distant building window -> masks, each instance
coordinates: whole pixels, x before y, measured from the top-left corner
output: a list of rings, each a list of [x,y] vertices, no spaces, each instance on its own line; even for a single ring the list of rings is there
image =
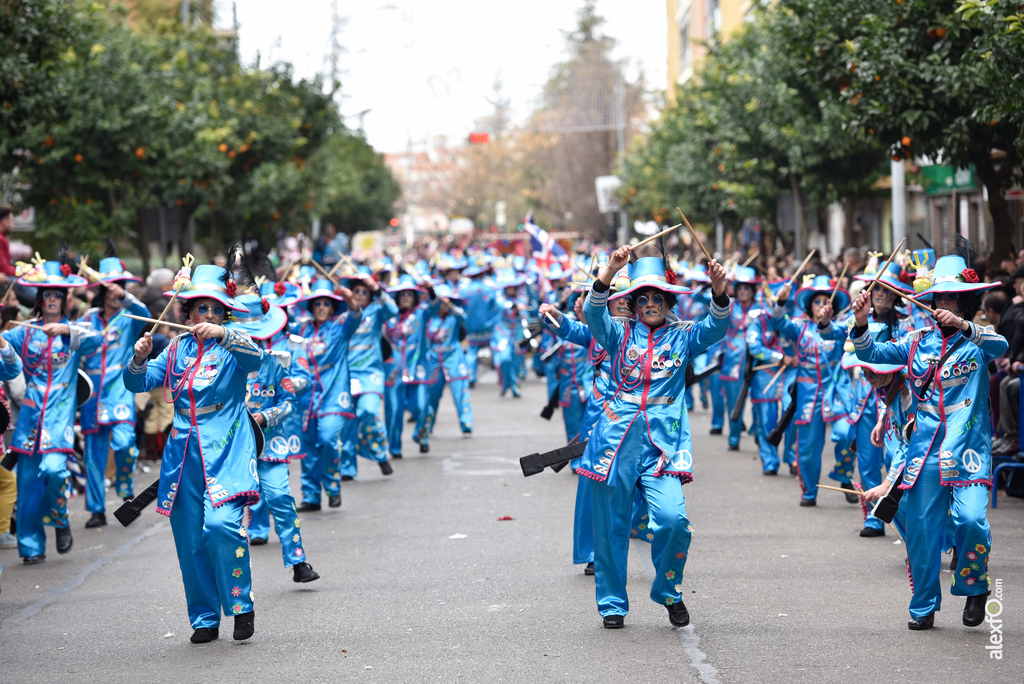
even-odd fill
[[[705,27],[705,35],[708,43],[713,45],[716,41],[717,36],[721,29],[721,10],[719,0],[706,0]]]
[[[692,64],[692,47],[690,33],[690,13],[686,12],[679,22],[679,57],[678,61],[680,78],[684,79],[690,72]]]

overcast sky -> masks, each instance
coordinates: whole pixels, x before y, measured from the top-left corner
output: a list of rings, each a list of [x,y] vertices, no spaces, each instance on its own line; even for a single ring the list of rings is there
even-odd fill
[[[342,49],[338,63],[343,96],[342,110],[350,127],[358,127],[357,113],[368,110],[363,123],[370,143],[382,152],[403,151],[410,137],[415,144],[437,135],[467,136],[475,120],[493,110],[487,101],[497,74],[503,82],[503,95],[511,101],[517,123],[528,114],[548,76],[550,67],[565,57],[563,31],[573,30],[576,12],[584,0],[518,0],[512,3],[480,0],[336,0],[337,12],[345,21],[338,36]],[[300,78],[330,71],[332,0],[300,0],[291,4],[274,0],[236,0],[241,58],[248,65],[260,54],[262,61],[288,61]],[[666,18],[664,0],[597,0],[597,11],[608,20],[603,31],[619,41],[617,56],[642,68],[649,85],[663,90],[666,77]],[[231,25],[231,0],[217,0],[218,26]]]

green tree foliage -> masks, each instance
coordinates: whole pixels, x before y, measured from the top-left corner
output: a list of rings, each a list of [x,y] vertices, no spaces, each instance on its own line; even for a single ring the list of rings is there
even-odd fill
[[[229,240],[254,237],[268,246],[281,230],[302,230],[317,215],[338,218],[341,229],[368,230],[383,227],[398,193],[389,171],[361,137],[346,130],[331,96],[323,92],[322,82],[293,79],[289,65],[247,68],[240,66],[233,50],[202,26],[187,30],[168,20],[147,25],[141,33],[126,27],[123,7],[47,0],[0,0],[6,4],[0,22],[0,170],[15,179],[23,204],[36,207],[39,239],[67,237],[82,250],[93,250],[109,236],[135,241],[144,255],[143,209],[176,205],[196,221],[197,233],[216,252]]]

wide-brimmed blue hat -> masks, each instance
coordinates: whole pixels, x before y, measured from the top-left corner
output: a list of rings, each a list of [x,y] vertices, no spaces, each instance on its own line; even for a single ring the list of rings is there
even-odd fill
[[[666,270],[664,262],[661,257],[641,257],[629,265],[630,285],[618,295],[627,296],[638,290],[649,287],[674,295],[679,295],[693,293],[691,289],[679,284],[670,284],[666,276]]]
[[[948,255],[939,257],[930,277],[931,283],[912,297],[917,300],[928,299],[939,293],[964,293],[985,290],[998,286],[998,283],[986,283],[980,282],[976,273],[973,269],[969,269],[963,257],[958,255]]]
[[[89,288],[108,283],[142,282],[141,278],[135,276],[126,270],[123,262],[117,257],[108,257],[100,260],[98,271],[99,282],[90,283]]]
[[[894,262],[889,263],[885,271],[879,279],[879,281],[909,295],[914,293],[913,286],[910,284],[901,280],[901,275],[903,272],[903,268]],[[875,279],[875,275],[862,274],[854,276],[855,280],[870,282]]]
[[[269,303],[281,307],[285,307],[295,303],[301,298],[301,289],[296,285],[289,282],[271,282],[264,282],[260,287],[260,292],[261,296],[267,299]]]
[[[447,283],[441,283],[434,287],[434,293],[439,298],[446,298],[454,304],[458,306],[463,306],[464,301],[458,293]]]
[[[236,299],[228,295],[227,282],[227,272],[224,268],[214,265],[206,264],[196,267],[191,277],[189,286],[182,288],[178,294],[178,298],[185,301],[207,297],[216,300],[227,308],[239,312],[244,312],[248,310],[238,303]],[[174,290],[163,293],[167,296],[174,296]]]
[[[312,311],[311,306],[313,301],[317,299],[326,298],[330,299],[338,303],[337,313],[341,313],[347,310],[347,304],[341,296],[335,292],[334,285],[331,281],[324,278],[313,281],[310,285],[309,292],[300,298],[296,303],[303,304],[307,310]]]
[[[518,287],[526,283],[529,279],[526,275],[518,273],[513,269],[506,268],[498,270],[494,284],[496,288]]]
[[[226,324],[226,327],[247,333],[251,338],[263,340],[271,337],[282,330],[287,323],[287,315],[283,309],[266,301],[266,312],[263,311],[265,298],[252,294],[245,294],[236,298],[238,303],[245,307],[246,312],[234,314]]]
[[[845,352],[841,361],[843,369],[861,368],[870,370],[878,374],[890,374],[898,372],[907,367],[906,364],[894,364],[874,363],[862,360],[857,356],[855,352]]]
[[[367,266],[361,264],[356,266],[356,275],[351,275],[345,276],[346,284],[348,287],[352,287],[358,284],[362,283],[362,277],[372,277],[372,270]]]
[[[404,291],[410,291],[422,294],[427,293],[424,289],[418,285],[415,279],[409,273],[400,273],[397,282],[394,286],[387,288],[389,294],[394,295]]]
[[[553,263],[544,275],[549,280],[554,280],[569,279],[573,276],[573,271],[563,269],[561,263]]]
[[[70,267],[62,269],[62,264],[58,261],[47,261],[37,265],[20,275],[17,281],[19,285],[38,288],[66,288],[83,287],[88,286],[88,281],[82,277],[70,272]],[[67,276],[63,271],[68,271]]]
[[[798,290],[795,296],[795,306],[802,311],[806,311],[808,302],[817,294],[831,295],[835,286],[830,275],[815,275],[810,285],[805,286]],[[840,311],[849,306],[851,298],[848,292],[841,288],[837,288],[834,303],[834,311]]]
[[[474,278],[489,273],[493,267],[489,262],[489,258],[485,255],[474,264],[465,269],[463,275],[468,278]]]
[[[750,267],[738,266],[731,275],[731,279],[734,284],[745,283],[745,284],[756,285],[759,281],[755,268]]]

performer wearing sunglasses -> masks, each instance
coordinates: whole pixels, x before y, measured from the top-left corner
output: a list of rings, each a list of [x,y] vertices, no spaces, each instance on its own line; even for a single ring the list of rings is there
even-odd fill
[[[135,421],[136,409],[133,395],[124,387],[123,369],[133,355],[133,347],[146,323],[121,315],[126,312],[141,317],[149,317],[147,306],[125,290],[128,282],[142,282],[126,270],[118,257],[108,257],[100,261],[98,275],[100,281],[89,285],[98,289],[93,301],[96,306],[85,314],[83,322],[98,333],[102,340],[100,348],[84,358],[83,369],[93,382],[93,395],[81,408],[81,428],[85,438],[86,494],[86,510],[93,514],[84,526],[90,529],[106,525],[105,508],[105,476],[109,449],[114,451],[117,496],[124,499],[132,496],[135,466],[138,453],[136,445]]]
[[[733,274],[733,291],[737,304],[732,307],[730,317],[730,325],[723,344],[724,354],[720,377],[725,394],[726,410],[729,417],[728,451],[738,451],[743,427],[742,414],[736,422],[731,419],[731,415],[737,403],[745,369],[746,355],[746,330],[750,320],[749,313],[754,305],[755,293],[758,280],[754,268],[741,266],[736,268]]]
[[[305,304],[311,316],[298,325],[299,335],[307,339],[305,360],[313,382],[308,403],[304,408],[303,436],[305,457],[302,461],[302,486],[303,502],[298,508],[299,512],[320,511],[322,490],[327,492],[329,508],[341,507],[341,458],[349,421],[355,417],[355,408],[351,392],[348,345],[361,320],[362,313],[348,287],[335,289],[330,280],[318,279],[313,282],[308,293],[295,303]],[[341,315],[350,308],[350,315]]]
[[[438,299],[435,313],[426,320],[425,361],[429,383],[420,386],[423,394],[417,403],[425,407],[424,434],[418,436],[421,445],[429,443],[429,436],[433,431],[441,398],[446,385],[450,388],[457,415],[459,419],[461,432],[465,435],[472,434],[473,418],[468,385],[470,374],[460,341],[466,319],[465,311],[461,308],[464,302],[455,290],[446,282],[435,287],[435,295]]]
[[[25,563],[38,563],[45,560],[46,539],[44,526],[56,527],[56,546],[58,553],[66,553],[71,549],[73,540],[68,521],[66,493],[70,472],[67,467],[67,456],[73,452],[78,370],[82,357],[96,351],[103,337],[73,324],[66,317],[67,295],[71,288],[87,286],[87,280],[71,273],[70,267],[57,261],[48,261],[20,276],[18,284],[38,288],[32,324],[41,328],[17,327],[2,334],[23,362],[26,390],[9,448],[19,455],[17,471],[18,502],[17,531],[19,553]]]
[[[254,612],[248,541],[243,524],[243,507],[259,501],[256,436],[245,404],[247,374],[258,372],[265,353],[247,334],[222,326],[228,310],[249,313],[234,297],[235,283],[228,280],[225,268],[202,264],[179,293],[184,316],[192,325],[191,334],[178,336],[154,361],[146,361],[154,343],[147,333],[134,346],[135,356],[124,372],[125,387],[134,393],[147,392],[162,384],[166,400],[175,404],[174,420],[161,465],[157,512],[169,516],[185,590],[193,643],[204,643],[219,638],[220,613],[235,616],[233,639],[246,640],[254,633]]]
[[[791,290],[788,283],[779,291],[772,315],[771,324],[781,337],[791,340],[796,344],[797,378],[797,407],[795,417],[799,475],[803,491],[800,506],[815,506],[821,469],[821,456],[825,441],[825,424],[833,422],[847,414],[843,398],[837,394],[835,387],[836,374],[842,372],[839,364],[842,356],[846,330],[832,324],[833,308],[830,302],[831,293],[835,290],[837,308],[842,309],[849,304],[849,294],[841,288],[836,288],[828,276],[815,276],[809,285],[796,292],[796,307],[806,313],[807,319],[793,320],[786,313],[785,306],[777,303],[788,299]]]
[[[941,560],[946,532],[947,514],[952,516],[958,563],[952,576],[951,594],[967,597],[962,619],[965,626],[978,626],[984,619],[989,582],[988,565],[991,536],[986,514],[989,489],[992,485],[991,426],[988,416],[989,380],[987,365],[1009,348],[1006,339],[991,330],[971,323],[980,303],[980,292],[996,285],[980,282],[972,266],[977,261],[973,244],[958,234],[956,246],[950,255],[941,257],[916,298],[931,301],[937,326],[916,331],[901,340],[878,344],[868,330],[870,295],[862,292],[854,307],[856,326],[851,333],[858,358],[873,363],[906,364],[916,423],[909,440],[901,488],[905,492],[899,508],[906,514],[907,546],[914,589],[910,605],[909,629],[924,630],[934,626],[934,615],[941,607]]]
[[[388,288],[388,292],[395,300],[399,311],[398,315],[390,319],[385,326],[385,334],[392,349],[392,356],[385,364],[385,414],[389,452],[393,460],[402,458],[402,435],[406,411],[412,412],[419,427],[422,423],[425,410],[421,403],[421,394],[418,386],[426,380],[426,369],[424,365],[425,328],[428,315],[427,304],[419,301],[419,296],[427,293],[409,273],[402,273],[394,286]],[[429,451],[429,443],[420,445],[420,452],[425,453]]]
[[[725,270],[713,259],[708,267],[713,293],[710,315],[698,324],[667,319],[678,295],[688,291],[674,282],[675,276],[659,257],[641,257],[632,265],[630,286],[621,294],[631,296],[637,319],[625,322],[612,318],[606,305],[612,280],[629,259],[631,248],[623,245],[613,254],[592,289],[582,311],[594,339],[612,355],[612,380],[618,390],[607,406],[607,420],[597,422],[590,437],[603,448],[587,451],[577,472],[596,481],[592,487],[595,545],[595,583],[598,608],[606,628],[621,628],[629,607],[626,586],[627,557],[634,489],[640,488],[646,500],[656,577],[650,592],[651,599],[667,608],[672,626],[688,625],[690,616],[682,600],[682,578],[691,536],[681,484],[692,480],[692,445],[684,399],[685,369],[691,358],[724,337],[729,325],[730,301],[725,292]]]

